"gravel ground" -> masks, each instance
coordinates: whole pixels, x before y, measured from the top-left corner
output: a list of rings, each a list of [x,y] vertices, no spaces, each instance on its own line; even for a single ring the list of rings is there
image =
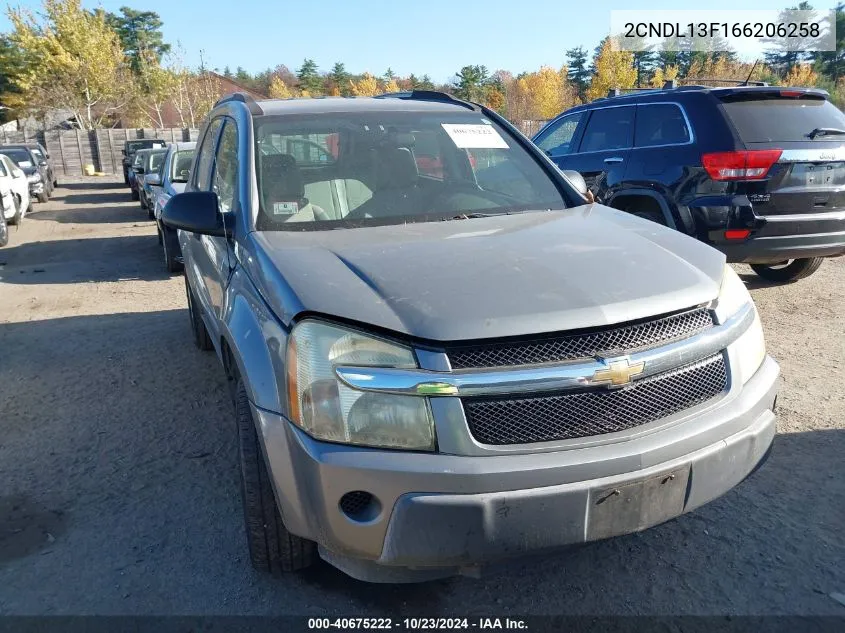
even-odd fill
[[[829,595],[845,592],[845,396],[842,388],[845,359],[845,258],[827,261],[813,277],[790,286],[766,287],[746,268],[738,267],[760,308],[771,353],[782,365],[783,384],[774,454],[768,464],[739,488],[690,515],[642,533],[570,550],[560,555],[522,562],[481,580],[461,578],[413,586],[371,586],[352,580],[322,563],[305,574],[276,579],[254,573],[246,555],[238,486],[233,415],[216,358],[191,345],[182,278],[166,275],[154,228],[121,183],[94,182],[63,185],[52,202],[36,206],[0,256],[0,614],[420,614],[424,615],[629,614],[845,614],[845,607]]]

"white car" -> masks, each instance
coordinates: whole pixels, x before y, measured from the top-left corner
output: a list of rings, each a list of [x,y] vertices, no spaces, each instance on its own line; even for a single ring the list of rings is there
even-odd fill
[[[8,224],[18,225],[30,208],[29,184],[23,171],[9,158],[5,154],[0,154],[0,195],[3,199],[0,203],[4,217]]]

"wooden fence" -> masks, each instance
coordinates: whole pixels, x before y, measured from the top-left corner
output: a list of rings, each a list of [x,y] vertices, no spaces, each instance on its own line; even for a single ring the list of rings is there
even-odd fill
[[[84,165],[93,165],[96,171],[113,174],[122,174],[122,150],[126,140],[149,138],[159,138],[168,142],[197,141],[198,130],[185,128],[149,129],[121,129],[100,129],[92,131],[73,130],[51,131],[0,131],[0,143],[7,144],[30,142],[40,142],[48,151],[56,175],[77,176],[84,174]],[[523,120],[516,122],[517,127],[525,134],[531,138],[547,121]]]
[[[7,144],[30,142],[38,142],[44,145],[50,155],[50,160],[57,175],[76,176],[84,174],[84,165],[93,165],[96,171],[115,174],[122,174],[122,150],[126,140],[149,138],[159,138],[168,142],[197,141],[198,129],[168,128],[166,129],[100,129],[91,131],[73,130],[28,132],[29,131],[0,131],[0,143]]]

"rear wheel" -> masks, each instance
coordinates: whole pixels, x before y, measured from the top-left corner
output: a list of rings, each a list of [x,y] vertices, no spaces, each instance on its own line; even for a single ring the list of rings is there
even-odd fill
[[[13,204],[15,209],[15,213],[13,217],[8,221],[8,224],[18,226],[21,224],[23,217],[23,211],[20,199],[16,196],[13,195]]]
[[[817,257],[789,260],[775,264],[751,264],[751,267],[758,276],[769,281],[776,282],[790,282],[799,280],[809,276],[819,269],[822,263],[824,258]]]
[[[192,289],[185,275],[185,282],[190,322],[195,345],[201,350],[205,351],[209,351],[213,349],[213,344],[200,315],[194,297]]]
[[[238,380],[235,400],[238,431],[238,441],[244,518],[250,556],[253,566],[260,571],[275,573],[296,571],[309,567],[315,561],[315,543],[289,533],[283,523],[276,501],[273,488],[252,415],[243,381]]]

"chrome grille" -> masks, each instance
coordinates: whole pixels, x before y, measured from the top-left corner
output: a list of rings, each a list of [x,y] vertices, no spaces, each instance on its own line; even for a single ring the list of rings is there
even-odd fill
[[[641,322],[625,324],[600,330],[565,334],[521,341],[449,347],[446,351],[453,369],[484,368],[527,365],[558,362],[606,354],[637,351],[694,335],[713,326],[713,321],[709,311],[704,307]]]
[[[462,400],[470,431],[475,439],[483,444],[502,445],[551,441],[601,435],[625,430],[651,422],[708,401],[727,389],[727,374],[723,353],[637,382],[618,391],[604,389],[549,395],[501,398],[466,398]]]

